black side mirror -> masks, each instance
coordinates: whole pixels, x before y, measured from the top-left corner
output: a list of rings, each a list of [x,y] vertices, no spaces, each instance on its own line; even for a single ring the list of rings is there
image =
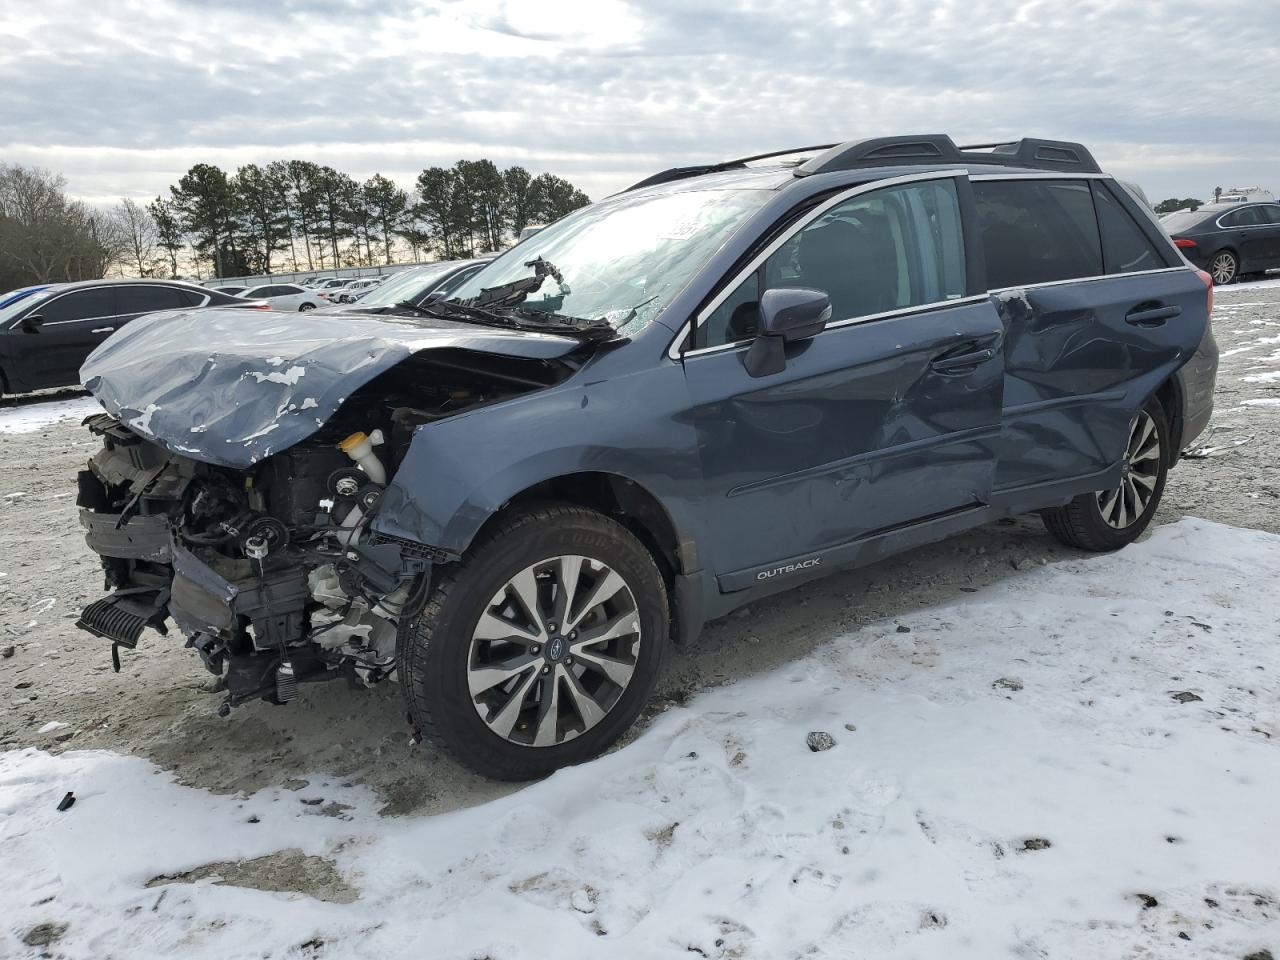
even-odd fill
[[[23,331],[29,333],[38,333],[45,320],[38,314],[32,314],[23,318],[20,325]]]
[[[820,333],[831,319],[832,311],[829,295],[824,291],[802,288],[779,288],[765,291],[760,300],[760,329],[743,360],[748,374],[754,378],[780,373],[786,366],[785,345],[808,339]]]

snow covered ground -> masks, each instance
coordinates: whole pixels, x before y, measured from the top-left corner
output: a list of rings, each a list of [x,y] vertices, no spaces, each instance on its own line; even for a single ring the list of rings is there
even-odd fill
[[[63,399],[43,400],[38,395],[9,402],[0,408],[0,433],[32,433],[63,420],[72,418],[81,419],[89,415],[102,412],[100,404],[92,396],[76,396]]]
[[[373,793],[317,774],[306,786],[230,796],[184,787],[145,760],[96,750],[52,755],[31,748],[0,753],[0,873],[7,889],[0,957],[43,950],[70,957],[308,957],[448,960],[623,957],[786,958],[1232,958],[1280,956],[1280,536],[1185,518],[1121,553],[1036,566],[950,603],[858,629],[779,669],[704,693],[658,718],[632,745],[485,804],[431,817],[379,817]],[[813,753],[805,738],[830,733],[834,747]],[[77,795],[70,810],[55,809],[67,790]]]

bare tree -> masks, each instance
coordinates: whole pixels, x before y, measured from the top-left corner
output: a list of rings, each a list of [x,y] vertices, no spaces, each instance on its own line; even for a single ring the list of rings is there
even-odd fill
[[[152,274],[157,252],[157,225],[149,210],[129,198],[125,198],[112,210],[112,219],[126,248],[122,262],[126,262],[130,270],[136,268],[138,276],[145,277]]]
[[[81,202],[71,200],[65,195],[63,178],[48,171],[18,166],[0,166],[0,279],[10,286],[98,278],[117,254],[118,232],[113,224],[99,221]]]

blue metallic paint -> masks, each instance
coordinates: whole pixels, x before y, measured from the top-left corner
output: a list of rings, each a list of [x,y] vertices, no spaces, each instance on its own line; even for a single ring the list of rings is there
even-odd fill
[[[860,171],[788,181],[723,247],[657,319],[630,342],[601,350],[562,385],[420,427],[374,521],[374,529],[462,553],[483,524],[515,496],[545,481],[582,472],[605,473],[636,482],[663,505],[681,542],[697,543],[696,564],[678,569],[674,591],[681,636],[695,636],[703,622],[752,600],[848,565],[859,565],[1003,516],[1059,504],[1117,481],[1129,422],[1149,396],[1195,354],[1206,336],[1205,287],[1188,269],[1039,287],[978,301],[830,328],[810,341],[788,346],[788,368],[775,376],[753,381],[742,367],[746,346],[670,359],[672,337],[799,208],[869,178]],[[996,346],[995,356],[956,377],[930,369],[931,359],[977,344]],[[1123,319],[1130,309],[1153,299],[1178,305],[1181,313],[1158,328],[1134,327]],[[918,168],[877,170],[875,180],[923,172]],[[692,189],[683,181],[657,190]]]

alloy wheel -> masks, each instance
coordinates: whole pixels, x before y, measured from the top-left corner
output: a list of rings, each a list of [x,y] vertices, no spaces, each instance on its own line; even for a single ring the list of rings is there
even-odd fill
[[[618,573],[600,561],[580,556],[558,556],[535,563],[516,574],[488,601],[474,629],[468,659],[468,686],[473,705],[490,730],[512,743],[534,747],[555,746],[577,737],[603,720],[625,691],[635,671],[641,636],[640,618],[632,590]]]
[[[1115,529],[1123,529],[1133,524],[1143,515],[1156,491],[1161,465],[1161,450],[1159,434],[1154,420],[1145,410],[1140,412],[1131,425],[1121,481],[1118,487],[1096,493],[1103,521]]]
[[[1235,257],[1230,252],[1224,251],[1216,255],[1211,264],[1211,273],[1214,283],[1218,285],[1230,284],[1235,278],[1238,267]]]

